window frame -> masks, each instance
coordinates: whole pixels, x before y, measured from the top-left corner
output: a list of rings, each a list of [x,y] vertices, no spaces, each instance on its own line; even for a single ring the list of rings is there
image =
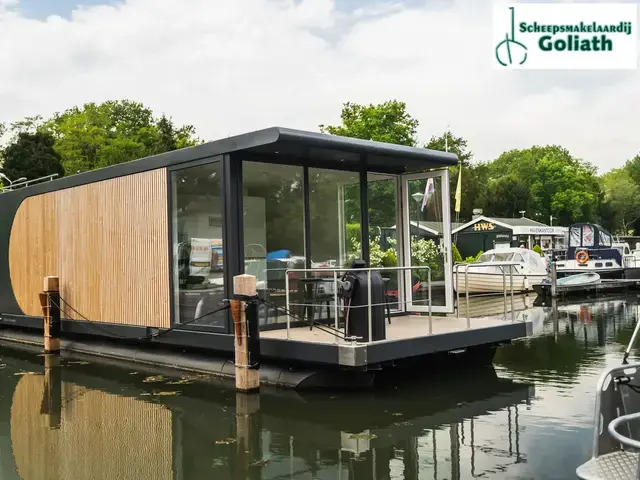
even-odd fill
[[[222,233],[224,254],[223,274],[224,282],[224,298],[230,298],[233,282],[229,280],[229,264],[238,253],[234,251],[230,252],[228,246],[228,231],[227,225],[228,213],[227,188],[226,175],[228,175],[228,155],[218,155],[214,156],[169,166],[167,168],[167,204],[169,253],[169,280],[170,298],[169,302],[170,312],[170,324],[172,328],[211,333],[230,334],[232,318],[229,311],[225,311],[225,320],[223,328],[211,325],[191,324],[182,324],[177,322],[176,315],[175,267],[174,258],[175,249],[174,240],[174,231],[173,176],[174,172],[216,163],[220,163],[220,196]]]

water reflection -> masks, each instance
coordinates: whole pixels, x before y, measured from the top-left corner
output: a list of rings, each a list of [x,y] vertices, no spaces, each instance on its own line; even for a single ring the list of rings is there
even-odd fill
[[[534,337],[500,348],[495,359],[495,368],[475,369],[386,384],[370,393],[298,393],[264,388],[260,397],[236,396],[232,385],[210,378],[168,378],[164,372],[136,372],[90,361],[62,359],[59,363],[27,351],[0,346],[0,479],[118,479],[356,479],[571,478],[576,466],[589,456],[594,380],[606,363],[617,362],[640,311],[636,298],[623,297],[602,301],[586,301],[570,304],[528,304],[518,314],[536,317]]]

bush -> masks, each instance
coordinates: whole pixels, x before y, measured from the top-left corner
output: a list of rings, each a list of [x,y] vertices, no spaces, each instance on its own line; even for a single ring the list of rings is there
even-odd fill
[[[461,255],[455,244],[452,244],[452,260],[454,264],[463,262]]]
[[[535,244],[532,250],[539,254],[542,257],[544,257],[544,252],[540,246],[541,245]]]

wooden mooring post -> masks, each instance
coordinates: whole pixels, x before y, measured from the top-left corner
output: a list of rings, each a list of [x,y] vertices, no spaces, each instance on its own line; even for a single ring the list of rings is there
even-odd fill
[[[59,283],[59,278],[55,276],[48,276],[44,278],[43,291],[40,295],[40,303],[43,310],[44,326],[44,353],[59,353],[60,349],[60,320],[61,322]]]
[[[249,275],[239,275],[234,278],[234,294],[235,298],[231,301],[231,305],[234,327],[235,357],[235,370],[236,390],[245,393],[258,391],[260,386],[260,351],[257,302],[248,300],[255,299],[257,295],[256,288],[256,277]]]
[[[60,362],[60,356],[56,354],[48,354],[44,356],[45,364],[45,370],[43,400],[41,404],[41,413],[45,415],[47,419],[49,428],[54,429],[59,429],[61,424],[62,396],[62,386]]]

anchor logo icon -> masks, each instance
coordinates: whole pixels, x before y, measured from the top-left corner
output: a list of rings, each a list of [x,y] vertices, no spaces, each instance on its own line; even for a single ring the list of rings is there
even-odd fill
[[[504,40],[498,43],[495,50],[496,60],[503,66],[514,65],[514,56],[512,53],[512,48],[516,48],[514,54],[517,54],[519,48],[522,58],[518,65],[522,65],[527,59],[527,47],[522,43],[515,39],[515,30],[514,7],[509,7],[511,15],[511,36],[507,33]],[[507,58],[507,62],[503,61],[505,54]]]

